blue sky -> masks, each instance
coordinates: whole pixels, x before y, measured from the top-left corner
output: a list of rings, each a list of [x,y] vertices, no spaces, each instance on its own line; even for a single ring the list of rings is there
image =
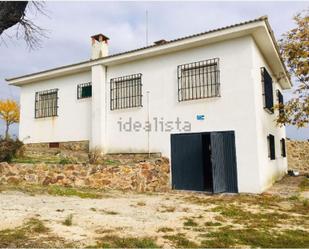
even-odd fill
[[[175,2],[46,2],[47,17],[33,12],[29,13],[34,22],[38,25],[48,30],[49,39],[44,39],[41,48],[30,52],[22,39],[15,39],[16,27],[10,28],[3,37],[6,43],[0,43],[0,99],[11,98],[19,99],[19,89],[15,87],[9,87],[4,79],[9,77],[21,75],[76,62],[90,59],[90,36],[99,33],[107,35],[110,39],[110,54],[140,47],[145,45],[145,13],[148,9],[149,19],[148,23],[149,31],[149,43],[163,38],[168,40],[252,19],[265,15],[269,15],[269,20],[274,31],[276,38],[280,38],[281,34],[293,27],[292,16],[298,12],[309,7],[308,2],[219,2]],[[309,139],[309,128],[299,129],[292,127],[287,127],[287,137],[298,139]],[[11,130],[15,135],[19,129],[16,124]],[[3,134],[4,126],[0,121],[0,134]],[[291,92],[285,92],[285,99],[289,98]]]

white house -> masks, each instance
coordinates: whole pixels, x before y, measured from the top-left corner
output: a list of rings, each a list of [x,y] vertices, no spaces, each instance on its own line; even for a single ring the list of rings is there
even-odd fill
[[[92,57],[87,61],[13,78],[7,79],[9,84],[21,87],[21,112],[19,137],[26,143],[48,143],[52,147],[65,142],[89,141],[91,148],[100,148],[103,153],[159,153],[171,159],[173,189],[182,189],[221,192],[261,192],[271,185],[274,181],[284,175],[287,169],[287,161],[285,155],[285,128],[276,126],[274,121],[279,112],[272,107],[282,101],[282,90],[292,88],[289,76],[279,54],[274,36],[266,16],[257,19],[169,41],[161,40],[150,46],[113,55],[108,55],[109,38],[100,34],[92,37]]]

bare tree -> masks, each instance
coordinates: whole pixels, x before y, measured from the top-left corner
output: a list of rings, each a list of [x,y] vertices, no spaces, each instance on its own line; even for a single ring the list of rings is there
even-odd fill
[[[42,37],[46,37],[45,30],[36,25],[33,21],[28,18],[27,14],[34,11],[45,15],[44,8],[44,2],[13,1],[0,1],[0,36],[3,40],[4,31],[15,25],[17,26],[16,39],[23,38],[26,42],[29,48],[33,49],[40,46],[41,40]]]

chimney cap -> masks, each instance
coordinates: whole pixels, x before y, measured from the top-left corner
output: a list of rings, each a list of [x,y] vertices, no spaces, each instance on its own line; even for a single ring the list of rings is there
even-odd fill
[[[96,40],[99,41],[101,36],[103,39],[101,40],[106,41],[110,39],[106,36],[100,33],[101,34],[98,34],[91,36],[91,38]]]
[[[162,40],[155,41],[154,44],[157,45],[162,45],[166,43],[167,43],[169,42],[164,39],[160,39]]]

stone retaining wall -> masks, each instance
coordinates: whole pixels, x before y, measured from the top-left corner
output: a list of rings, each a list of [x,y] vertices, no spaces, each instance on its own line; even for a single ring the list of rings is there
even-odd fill
[[[131,165],[113,165],[105,166],[101,165],[77,164],[60,165],[42,164],[16,164],[0,163],[0,184],[16,184],[23,183],[49,185],[51,184],[74,187],[84,187],[102,189],[129,190],[140,192],[149,191],[166,191],[170,189],[170,170],[169,161],[165,158],[158,158],[151,161],[135,163]]]
[[[286,143],[287,153],[288,165],[289,169],[297,170],[303,173],[309,173],[309,142],[307,141],[299,141],[287,140]]]
[[[59,149],[64,150],[77,151],[81,151],[88,152],[89,150],[89,141],[71,141],[69,142],[59,142]],[[30,144],[25,144],[24,146],[26,150],[33,150],[48,149],[50,143],[28,143]]]

